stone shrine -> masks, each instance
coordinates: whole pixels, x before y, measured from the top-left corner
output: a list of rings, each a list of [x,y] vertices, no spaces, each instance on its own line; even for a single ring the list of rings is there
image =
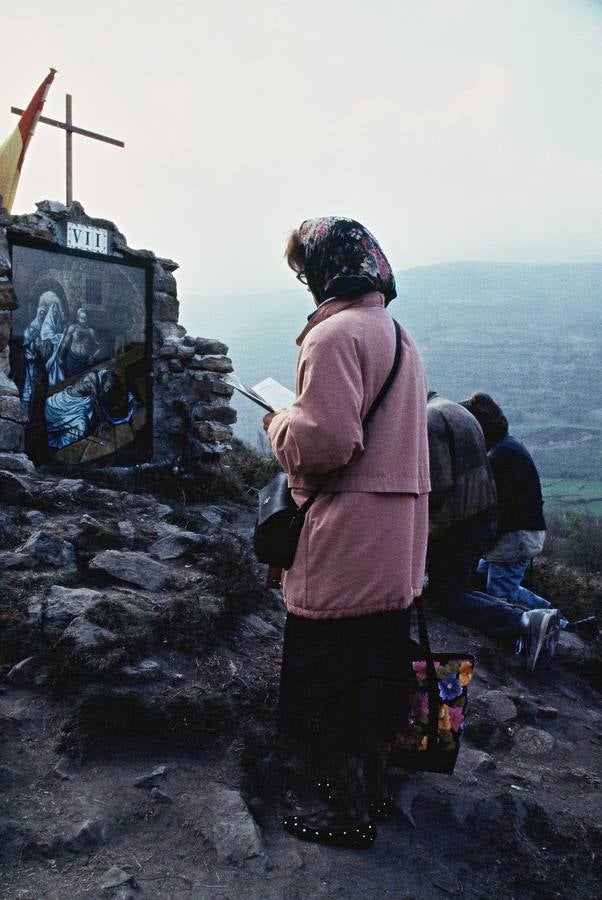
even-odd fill
[[[69,465],[94,462],[127,465],[170,462],[178,459],[212,465],[228,447],[236,414],[229,404],[233,389],[222,376],[233,370],[225,345],[218,340],[190,336],[178,322],[179,306],[174,272],[179,265],[148,250],[132,249],[112,222],[89,217],[77,201],[67,206],[55,201],[41,201],[34,214],[12,215],[0,208],[0,454],[8,462],[7,454],[26,454],[35,462]]]

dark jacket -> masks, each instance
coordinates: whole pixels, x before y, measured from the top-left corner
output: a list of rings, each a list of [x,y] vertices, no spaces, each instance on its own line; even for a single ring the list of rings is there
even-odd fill
[[[543,502],[540,481],[536,467],[530,454],[524,445],[510,434],[506,436],[491,448],[488,454],[496,484],[498,500],[498,537],[505,533],[524,530],[540,531],[546,529],[543,513]]]
[[[496,496],[495,483],[488,460],[483,433],[479,424],[472,414],[456,403],[436,395],[428,400],[427,413],[431,491],[429,498],[429,523],[430,537],[435,538],[455,523],[467,520],[478,514],[495,519],[496,515]]]

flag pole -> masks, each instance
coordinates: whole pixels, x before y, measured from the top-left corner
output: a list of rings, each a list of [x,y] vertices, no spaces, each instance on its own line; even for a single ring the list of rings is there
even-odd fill
[[[73,177],[72,154],[72,140],[73,136],[71,128],[72,122],[72,95],[66,93],[66,107],[65,122],[67,126],[66,131],[66,206],[71,205],[73,198]]]

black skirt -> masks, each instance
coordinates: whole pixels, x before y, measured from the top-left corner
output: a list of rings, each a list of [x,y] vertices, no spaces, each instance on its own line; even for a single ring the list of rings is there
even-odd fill
[[[409,609],[341,619],[317,620],[288,614],[285,627],[278,718],[279,729],[283,734],[302,741],[321,757],[330,758],[341,753],[363,756],[370,753],[376,742],[391,740],[407,721],[407,702],[410,671],[409,644]]]

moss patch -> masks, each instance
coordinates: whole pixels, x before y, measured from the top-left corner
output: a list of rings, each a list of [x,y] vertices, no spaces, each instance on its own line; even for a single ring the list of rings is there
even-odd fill
[[[112,746],[127,741],[164,742],[185,747],[200,747],[205,742],[228,731],[231,727],[234,713],[230,699],[224,694],[192,689],[170,693],[158,698],[149,698],[134,690],[97,687],[85,691],[63,726],[59,749],[88,758],[105,752]]]

